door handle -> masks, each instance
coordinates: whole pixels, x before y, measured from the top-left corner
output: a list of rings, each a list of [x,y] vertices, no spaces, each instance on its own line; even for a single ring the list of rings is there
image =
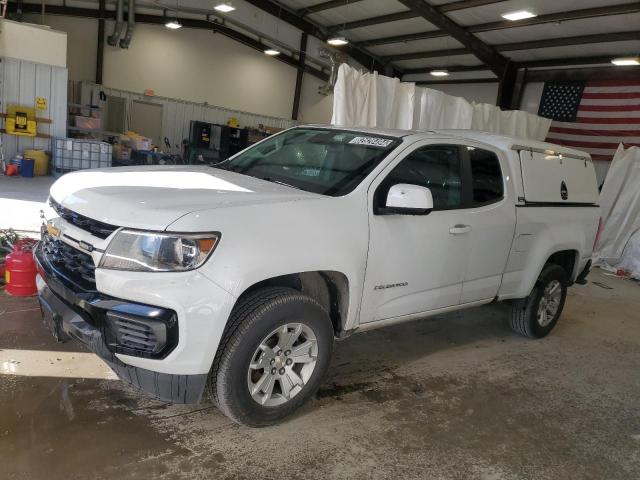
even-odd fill
[[[468,233],[472,230],[472,227],[469,225],[460,224],[456,224],[449,229],[450,234],[454,235],[458,235]]]

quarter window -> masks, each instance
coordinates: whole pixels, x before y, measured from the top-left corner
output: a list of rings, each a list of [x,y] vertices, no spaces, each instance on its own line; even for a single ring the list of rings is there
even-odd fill
[[[499,161],[495,153],[485,150],[473,147],[468,147],[472,176],[473,200],[473,206],[483,205],[495,202],[503,198],[503,181]]]
[[[403,183],[423,186],[430,189],[434,203],[434,209],[440,210],[458,208],[463,205],[462,172],[460,153],[458,145],[432,145],[420,148],[411,153],[397,165],[387,177],[379,189],[376,201],[378,206],[383,207],[390,187],[394,185]]]

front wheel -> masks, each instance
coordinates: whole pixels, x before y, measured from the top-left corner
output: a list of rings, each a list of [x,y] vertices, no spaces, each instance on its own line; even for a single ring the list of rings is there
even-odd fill
[[[563,310],[567,292],[567,277],[564,269],[558,265],[548,264],[542,271],[531,294],[525,299],[513,301],[510,319],[510,325],[513,330],[529,338],[541,338],[545,336],[554,328]]]
[[[318,388],[329,365],[333,344],[333,328],[328,315],[316,301],[296,290],[285,288],[265,288],[250,294],[240,300],[232,313],[209,377],[209,394],[222,412],[238,423],[256,427],[270,425],[289,415],[303,404]]]

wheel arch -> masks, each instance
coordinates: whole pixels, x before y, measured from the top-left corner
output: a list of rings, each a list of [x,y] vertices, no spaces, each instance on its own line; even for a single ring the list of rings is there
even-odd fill
[[[316,271],[298,272],[267,278],[252,284],[238,297],[238,301],[248,294],[265,287],[287,287],[301,292],[317,301],[330,317],[336,336],[341,336],[344,332],[344,328],[348,317],[350,294],[348,278],[344,273],[332,270],[320,270]]]
[[[554,264],[563,268],[567,275],[567,280],[570,286],[575,279],[580,259],[580,252],[576,249],[568,249],[564,250],[560,250],[550,255],[541,270],[548,264]]]

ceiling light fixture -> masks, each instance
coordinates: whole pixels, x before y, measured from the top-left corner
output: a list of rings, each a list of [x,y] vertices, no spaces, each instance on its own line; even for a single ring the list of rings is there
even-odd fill
[[[441,70],[432,70],[430,73],[430,75],[437,77],[444,77],[449,76],[449,72],[446,70]]]
[[[512,21],[516,21],[535,17],[538,15],[527,10],[519,10],[521,11],[516,11],[503,14],[501,16],[506,19]]]
[[[171,19],[173,20],[169,20],[165,23],[165,27],[174,30],[178,29],[182,27],[182,24],[176,19]]]
[[[628,57],[624,58],[615,58],[611,60],[611,63],[617,66],[633,66],[640,65],[640,57]]]
[[[264,52],[267,55],[272,56],[276,56],[280,54],[280,51],[270,48],[269,49],[265,49]]]
[[[343,46],[348,44],[350,42],[343,36],[335,36],[327,39],[327,43],[333,46]]]
[[[227,13],[231,12],[235,10],[235,8],[230,2],[226,2],[224,3],[220,3],[215,6],[214,7],[215,10],[223,13]]]

